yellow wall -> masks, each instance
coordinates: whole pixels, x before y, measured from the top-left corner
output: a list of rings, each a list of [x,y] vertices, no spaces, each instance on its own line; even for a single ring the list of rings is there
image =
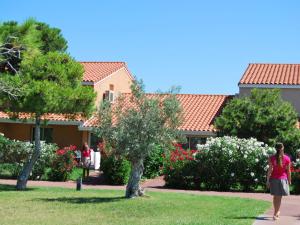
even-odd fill
[[[114,87],[114,92],[115,96],[119,94],[120,93],[127,93],[131,92],[130,87],[132,83],[132,79],[130,78],[126,69],[122,68],[116,72],[99,82],[94,85],[94,89],[97,93],[96,106],[99,106],[100,103],[103,99],[103,95],[105,91],[110,90],[111,83]]]

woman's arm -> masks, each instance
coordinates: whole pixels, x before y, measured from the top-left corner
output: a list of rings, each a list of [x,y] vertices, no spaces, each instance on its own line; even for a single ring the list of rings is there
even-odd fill
[[[291,163],[289,163],[287,169],[287,173],[289,185],[291,185],[291,181],[292,183],[291,178]]]
[[[270,159],[268,161],[269,169],[268,167],[267,180],[267,186],[269,189],[270,185],[269,181],[273,170],[273,166]]]

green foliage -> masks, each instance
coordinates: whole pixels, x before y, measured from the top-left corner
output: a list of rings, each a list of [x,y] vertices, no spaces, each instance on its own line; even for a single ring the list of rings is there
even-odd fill
[[[75,167],[72,171],[69,176],[69,180],[76,181],[77,181],[77,179],[82,177],[83,173],[82,168]]]
[[[7,22],[0,24],[0,65],[1,81],[10,84],[11,86],[20,88],[22,95],[16,99],[12,98],[6,92],[0,95],[2,109],[6,111],[17,112],[29,112],[39,116],[45,113],[82,113],[88,116],[92,112],[94,103],[95,95],[92,88],[82,86],[81,83],[83,75],[83,70],[82,66],[67,54],[63,53],[67,48],[67,43],[61,34],[59,29],[50,27],[44,23],[30,19],[21,24],[14,22]],[[13,116],[17,117],[17,113]]]
[[[77,113],[75,112],[83,113],[87,115],[91,114],[95,95],[93,89],[89,87],[81,85],[83,70],[82,66],[67,55],[55,52],[52,52],[45,54],[31,60],[23,60],[21,69],[22,75],[13,79],[22,84],[23,95],[16,99],[7,99],[6,109],[15,112],[28,112],[42,115],[45,113]],[[36,104],[32,104],[33,101]]]
[[[104,174],[106,180],[109,184],[118,185],[122,185],[127,183],[129,178],[130,170],[130,163],[123,157],[117,157],[113,155],[107,157],[102,159],[101,166],[101,168]]]
[[[297,194],[300,195],[300,173],[299,171],[297,172],[292,172],[292,185],[293,189],[292,192],[293,194]]]
[[[164,151],[160,146],[156,146],[154,150],[150,153],[150,155],[145,158],[144,164],[144,168],[143,177],[149,179],[154,178],[160,175],[161,175],[161,169],[163,165],[163,159],[162,154],[163,156]]]
[[[21,164],[15,163],[1,163],[0,166],[0,178],[7,179],[13,179],[17,178],[22,168],[23,167],[19,165]]]
[[[27,19],[23,24],[19,24],[13,21],[5,22],[0,24],[0,73],[7,73],[17,74],[20,68],[20,64],[23,59],[35,57],[41,54],[45,54],[48,52],[56,51],[63,52],[67,49],[67,41],[63,37],[59,29],[50,27],[46,23],[39,22],[33,19]]]
[[[178,160],[178,161],[171,163],[167,163],[164,167],[163,174],[164,172],[164,179],[166,183],[166,187],[170,188],[183,189],[200,189],[200,178],[201,180],[200,173],[201,175],[200,170],[198,163],[196,161],[184,160]]]
[[[286,146],[287,151],[290,153],[300,146],[300,131],[295,128],[298,119],[296,111],[290,103],[282,100],[280,93],[280,90],[274,89],[270,90],[260,89],[252,89],[250,97],[234,98],[228,103],[223,110],[221,115],[217,118],[214,125],[219,131],[219,135],[224,136],[222,135],[236,136],[242,138],[248,138],[253,137],[262,142],[272,145],[276,142],[283,142]]]

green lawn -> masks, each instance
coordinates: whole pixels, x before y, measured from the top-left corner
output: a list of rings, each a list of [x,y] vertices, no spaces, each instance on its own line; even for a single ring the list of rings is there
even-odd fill
[[[41,225],[52,224],[64,225],[71,224],[109,224],[132,225],[139,224],[146,225],[151,224],[155,225],[166,224],[174,225],[185,224],[252,224],[256,216],[264,212],[271,205],[268,202],[237,198],[204,196],[186,194],[149,192],[147,197],[132,199],[124,199],[124,191],[96,190],[83,190],[79,192],[73,189],[55,188],[33,188],[23,192],[14,191],[14,187],[6,185],[0,185],[0,225],[32,225],[37,224]]]

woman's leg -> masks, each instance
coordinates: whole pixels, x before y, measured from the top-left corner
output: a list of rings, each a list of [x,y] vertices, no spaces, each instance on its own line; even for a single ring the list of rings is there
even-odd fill
[[[87,177],[89,177],[89,168],[87,168]]]
[[[278,217],[279,213],[279,208],[280,210],[282,196],[273,196],[274,213],[274,216]]]

